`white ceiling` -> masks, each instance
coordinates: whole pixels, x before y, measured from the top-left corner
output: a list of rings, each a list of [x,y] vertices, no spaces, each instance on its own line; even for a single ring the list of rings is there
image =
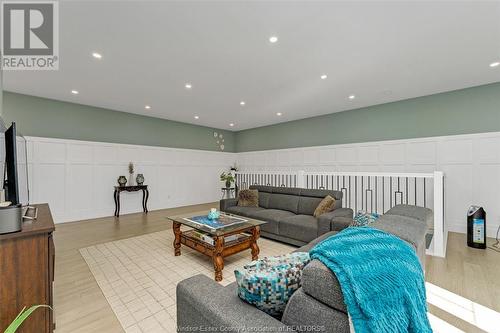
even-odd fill
[[[500,2],[431,2],[427,1],[403,2],[317,2],[195,1],[173,2],[119,1],[60,1],[60,71],[21,71],[4,73],[4,89],[11,91],[231,130],[239,130],[478,85],[500,81],[500,67],[490,68],[489,64],[500,59]],[[91,55],[95,50],[103,55],[101,60],[94,59]],[[273,34],[279,37],[278,43],[272,44],[268,40]],[[194,85],[190,91],[184,88],[186,81]],[[78,95],[71,94],[72,88],[80,91]],[[326,81],[319,78],[322,74],[328,74]],[[357,99],[349,100],[349,94],[355,94]],[[146,104],[153,106],[150,110],[143,109]],[[239,105],[242,100],[247,104],[243,107]]]

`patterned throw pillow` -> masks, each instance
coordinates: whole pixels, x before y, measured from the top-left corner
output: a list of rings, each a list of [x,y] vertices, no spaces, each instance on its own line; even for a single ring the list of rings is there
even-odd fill
[[[249,264],[244,266],[242,270],[235,270],[235,274],[238,287],[238,294],[240,298],[272,316],[276,317],[280,317],[284,312],[287,302],[294,292],[300,288],[302,271],[305,266],[310,260],[308,252],[296,252],[290,254],[273,257],[266,257],[263,259],[254,261]]]
[[[328,195],[319,203],[314,212],[314,217],[318,217],[323,214],[329,212],[333,210],[335,206],[335,199],[329,195]]]
[[[375,213],[368,213],[364,211],[358,211],[358,212],[354,218],[352,223],[351,226],[366,226],[374,222],[379,218],[379,214]]]
[[[255,190],[245,189],[238,192],[238,201],[237,205],[241,207],[258,207],[258,190]]]

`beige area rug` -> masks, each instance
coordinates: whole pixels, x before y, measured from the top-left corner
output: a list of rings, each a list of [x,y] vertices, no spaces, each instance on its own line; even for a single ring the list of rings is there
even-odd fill
[[[173,246],[173,233],[170,229],[127,239],[110,242],[80,249],[81,254],[87,263],[99,286],[126,333],[148,332],[146,333],[176,332],[176,303],[175,292],[177,283],[186,278],[199,274],[204,274],[213,279],[214,275],[212,262],[210,258],[186,247],[182,246],[182,255],[175,258]],[[250,249],[225,259],[224,278],[221,284],[226,285],[234,281],[234,270],[251,261]],[[260,257],[278,255],[291,252],[294,248],[284,244],[261,238],[258,243],[260,248]]]

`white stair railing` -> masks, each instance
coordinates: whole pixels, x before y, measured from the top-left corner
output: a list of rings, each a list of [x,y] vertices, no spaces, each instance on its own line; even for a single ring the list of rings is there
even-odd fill
[[[304,171],[290,172],[282,172],[278,171],[266,172],[262,171],[254,172],[243,171],[237,173],[236,180],[237,189],[244,189],[254,185],[258,185],[337,190],[343,192],[343,207],[351,208],[356,212],[360,210],[382,214],[396,205],[401,204],[415,205],[430,208],[434,213],[434,222],[427,237],[431,240],[427,247],[427,254],[444,257],[446,252],[447,233],[444,216],[444,174],[440,171],[429,173],[338,172],[308,172]]]

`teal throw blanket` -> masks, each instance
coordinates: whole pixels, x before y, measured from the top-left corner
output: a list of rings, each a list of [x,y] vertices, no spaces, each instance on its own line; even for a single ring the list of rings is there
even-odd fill
[[[375,332],[408,332],[423,333],[432,332],[427,315],[427,310],[424,275],[419,261],[413,248],[407,243],[395,236],[371,227],[351,227],[317,244],[310,252],[311,258],[320,260],[335,274],[340,283],[346,305],[356,333]]]

